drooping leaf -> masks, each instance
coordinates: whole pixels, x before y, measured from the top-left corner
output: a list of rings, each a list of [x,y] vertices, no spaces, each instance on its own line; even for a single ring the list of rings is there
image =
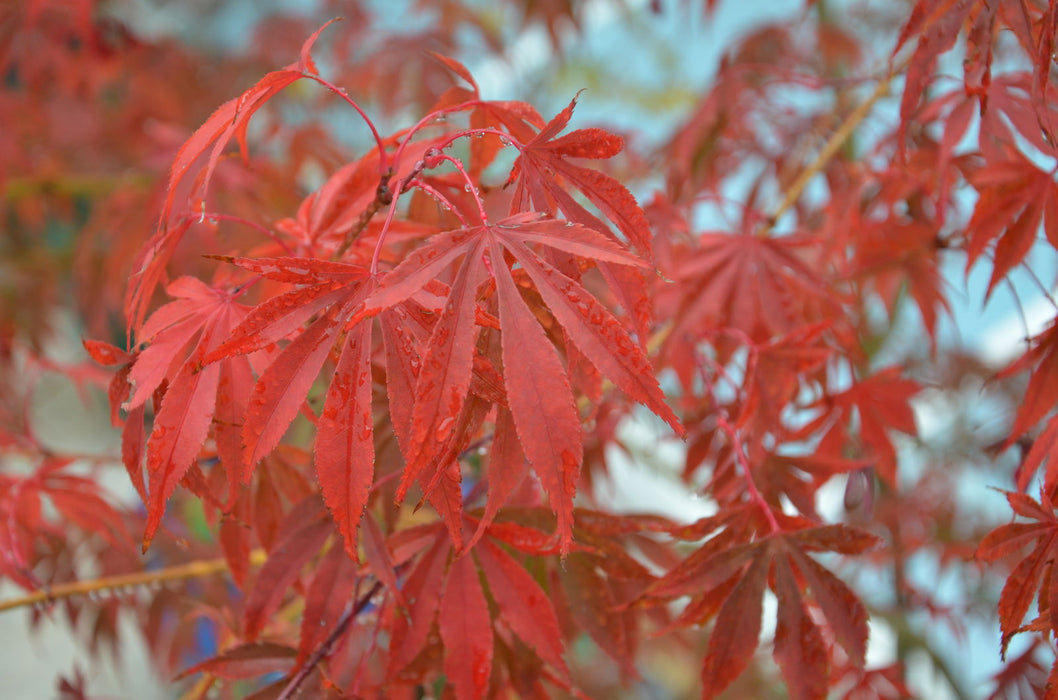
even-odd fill
[[[502,619],[543,660],[554,668],[568,681],[569,673],[563,658],[563,648],[558,621],[547,594],[522,566],[503,550],[485,540],[474,552],[487,579],[490,593],[498,605]]]
[[[300,61],[266,75],[241,95],[221,105],[188,139],[180,148],[171,166],[165,200],[159,220],[158,230],[142,250],[126,298],[125,312],[131,326],[136,329],[141,326],[156,285],[191,220],[187,214],[173,223],[172,215],[176,198],[193,166],[201,157],[208,154],[204,174],[193,186],[188,214],[193,217],[204,211],[206,194],[214,171],[224,151],[232,139],[236,140],[243,158],[248,154],[247,133],[249,122],[255,113],[284,88],[304,77],[306,71],[315,72],[309,52],[325,25],[303,43]]]
[[[168,385],[147,441],[146,452],[148,517],[144,535],[144,549],[148,546],[162,518],[166,502],[197,457],[209,434],[215,414],[220,410],[222,419],[230,421],[246,409],[247,382],[251,380],[246,358],[227,359],[221,364],[203,366],[205,356],[229,334],[246,312],[246,307],[235,302],[230,291],[212,288],[193,278],[180,278],[168,287],[176,300],[160,308],[144,325],[143,334],[148,346],[137,354],[127,378],[133,389],[128,406],[130,413],[129,420],[142,421],[143,406],[148,396],[167,378]],[[127,469],[137,482],[141,449],[138,435],[142,428],[140,422],[134,426],[127,422],[123,453]],[[226,470],[236,469],[224,438],[218,438],[225,447],[221,454]],[[219,434],[231,429],[226,426]]]
[[[998,283],[1006,277],[1015,266],[1022,262],[1035,242],[1039,229],[1044,228],[1053,246],[1058,239],[1058,221],[1053,220],[1055,213],[1054,204],[1058,199],[1058,187],[1052,172],[1042,170],[1020,153],[1009,148],[1006,162],[993,161],[970,179],[980,194],[967,229],[967,270],[973,265],[991,244],[995,243],[993,266],[986,297],[990,295]]]
[[[372,346],[371,323],[362,323],[347,333],[339,362],[331,381],[317,427],[314,453],[317,474],[324,498],[343,538],[346,550],[352,558],[356,558],[356,529],[367,503],[369,490],[373,482],[375,460],[372,402],[371,354]]]
[[[280,525],[276,543],[270,552],[267,560],[258,573],[247,597],[244,614],[245,636],[251,641],[256,639],[290,590],[290,586],[299,576],[301,568],[318,553],[334,528],[326,515],[322,502],[317,498],[309,498],[295,506],[287,515]]]
[[[904,27],[894,49],[894,56],[907,41],[914,37],[919,38],[908,66],[906,79],[900,108],[902,129],[911,119],[934,73],[938,57],[953,46],[958,38],[967,14],[975,4],[970,0],[920,0],[915,6],[907,23]]]
[[[541,327],[522,300],[503,260],[503,254],[496,243],[490,247],[499,303],[506,388],[512,416],[523,450],[543,483],[558,518],[558,528],[563,554],[567,554],[572,536],[572,520],[573,502],[582,455],[580,421],[565,371]]]
[[[1032,521],[1027,523],[1015,522],[1000,526],[987,534],[980,544],[977,553],[978,560],[990,561],[1022,550],[1030,543],[1033,550],[1019,561],[1004,584],[999,600],[998,609],[1002,639],[1001,651],[1004,655],[1012,637],[1021,630],[1032,601],[1039,596],[1041,613],[1049,607],[1046,602],[1053,592],[1046,589],[1046,582],[1053,579],[1053,562],[1058,553],[1058,519],[1052,506],[1048,506],[1024,494],[1007,491],[1006,497],[1015,514]],[[1048,621],[1047,626],[1053,627],[1054,621]]]
[[[439,618],[440,633],[445,649],[444,669],[449,682],[455,690],[457,700],[477,700],[486,696],[492,668],[493,646],[493,633],[489,611],[479,579],[477,569],[470,555],[454,558],[451,563],[442,594]]]
[[[401,498],[415,479],[434,485],[468,437],[455,430],[474,376],[475,325],[482,317],[477,302],[478,290],[488,274],[495,285],[504,368],[504,391],[524,453],[543,481],[558,515],[560,535],[568,547],[573,492],[582,457],[579,421],[565,367],[518,290],[506,258],[507,252],[530,273],[542,297],[576,341],[589,348],[588,356],[614,375],[619,386],[666,417],[680,431],[679,421],[665,403],[646,357],[615,318],[582,287],[548,267],[528,246],[536,245],[620,265],[638,266],[643,264],[619,245],[588,229],[528,215],[516,215],[497,223],[442,234],[414,252],[386,276],[364,304],[369,314],[404,303],[450,265],[462,257],[442,312],[432,329],[420,362],[411,417],[407,464],[397,496]],[[487,385],[485,365],[477,369],[484,395],[499,398]],[[527,364],[522,358],[526,351],[535,353]],[[525,388],[542,387],[535,395]]]
[[[451,548],[450,542],[442,530],[438,530],[414,567],[408,575],[402,590],[409,606],[408,617],[400,616],[394,626],[394,647],[390,659],[391,673],[403,668],[411,662],[425,647],[440,606],[446,566]]]
[[[788,559],[778,555],[773,561],[773,568],[778,609],[774,646],[774,656],[780,667],[791,697],[800,700],[820,700],[826,698],[828,686],[828,657],[825,642],[819,628],[811,619]]]
[[[1026,392],[1018,408],[1010,433],[1012,441],[1030,430],[1054,408],[1053,397],[1058,387],[1058,365],[1055,361],[1058,357],[1058,324],[1053,324],[1031,340],[1031,348],[1001,373],[1005,376],[1031,368],[1031,374]]]
[[[183,678],[200,672],[204,672],[225,679],[247,679],[256,678],[267,674],[288,671],[294,664],[295,649],[282,645],[266,642],[256,642],[236,646],[211,659],[199,663],[180,673],[178,678]]]
[[[901,377],[902,371],[899,367],[888,367],[856,382],[846,390],[825,397],[822,402],[827,410],[807,427],[806,432],[824,427],[829,433],[836,434],[848,429],[849,421],[855,413],[859,421],[859,441],[865,449],[867,455],[874,460],[880,476],[890,484],[896,484],[897,457],[889,432],[895,430],[911,435],[917,435],[916,423],[910,401],[922,389],[917,382]]]
[[[562,274],[531,251],[525,244],[533,239],[523,235],[522,229],[498,231],[500,240],[531,277],[549,310],[568,333],[572,341],[599,370],[632,398],[643,403],[669,423],[679,436],[684,433],[678,419],[666,403],[648,360],[638,345],[611,313],[578,283]],[[605,258],[606,247],[597,244],[583,253],[617,264],[638,265],[638,260],[615,254]],[[551,233],[564,230],[568,236],[570,227],[557,228],[552,224],[543,229]],[[555,238],[548,238],[546,244],[552,247],[570,250],[557,243]],[[591,230],[579,229],[587,234]]]
[[[566,159],[570,157],[593,158],[609,158],[623,149],[623,139],[600,129],[580,130],[558,137],[569,121],[576,103],[575,97],[566,108],[552,119],[533,139],[524,145],[509,177],[508,184],[513,183],[512,212],[532,210],[529,201],[539,211],[555,215],[560,211],[571,221],[611,235],[610,229],[571,196],[565,187],[566,182],[574,186],[612,222],[636,250],[649,258],[652,250],[649,224],[643,211],[625,186],[602,172],[573,164]]]
[[[702,670],[703,698],[714,698],[725,689],[745,670],[753,653],[757,647],[761,624],[762,598],[767,582],[769,557],[758,554],[744,571],[717,614],[716,625],[710,638]]]
[[[333,546],[322,559],[306,592],[305,599],[305,609],[302,620],[297,658],[299,665],[303,663],[329,635],[346,608],[352,605],[352,598],[355,586],[358,579],[356,566],[343,547]]]
[[[829,686],[831,659],[819,619],[808,601],[809,594],[838,643],[844,648],[851,663],[861,667],[864,661],[868,632],[866,609],[849,587],[806,554],[815,551],[857,554],[879,543],[877,537],[844,525],[803,527],[805,520],[782,521],[791,529],[751,541],[740,541],[746,534],[728,525],[731,515],[724,518],[710,517],[681,533],[681,537],[696,537],[712,533],[688,558],[644,590],[644,598],[666,600],[690,594],[691,601],[673,626],[701,625],[713,619],[713,627],[702,671],[703,697],[716,697],[745,670],[758,644],[764,591],[769,587],[778,597],[779,608],[774,653],[793,698],[825,698]]]
[[[524,479],[527,471],[527,463],[518,438],[516,428],[509,409],[498,407],[488,475],[489,485],[485,509],[477,529],[466,547],[471,548],[492,524],[500,510],[513,492]]]
[[[698,250],[678,263],[673,273],[682,291],[671,342],[675,344],[685,343],[683,333],[700,334],[703,329],[736,328],[753,340],[763,342],[818,321],[815,309],[833,304],[838,295],[830,289],[808,262],[818,244],[810,236],[798,235],[763,238],[748,230],[736,234],[704,233],[698,237]]]

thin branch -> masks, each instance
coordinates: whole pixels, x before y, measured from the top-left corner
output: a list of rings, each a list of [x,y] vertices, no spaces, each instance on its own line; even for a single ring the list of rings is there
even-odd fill
[[[120,188],[148,188],[154,184],[157,178],[151,174],[111,175],[96,173],[72,174],[54,177],[48,176],[29,176],[7,178],[0,189],[0,196],[5,200],[14,201],[51,194],[69,196],[104,196]]]
[[[844,145],[853,132],[868,116],[877,102],[889,92],[889,88],[894,78],[899,75],[905,63],[889,72],[887,76],[879,82],[870,96],[849,114],[824,145],[814,160],[794,181],[786,190],[783,200],[773,214],[767,218],[768,224],[762,231],[766,232],[773,228],[781,217],[798,201],[812,178],[824,169]]]
[[[366,608],[372,598],[382,587],[382,581],[376,581],[374,585],[350,607],[346,608],[334,629],[306,662],[290,680],[276,700],[288,700],[293,697],[299,687],[319,664],[332,650],[337,641],[345,634],[353,620]]]
[[[393,194],[389,187],[389,180],[393,173],[388,172],[381,176],[379,184],[376,190],[376,196],[360,216],[357,221],[346,234],[342,242],[333,255],[333,260],[339,260],[360,235],[373,217],[383,206],[390,205],[394,199]]]
[[[458,208],[442,193],[425,181],[420,178],[409,184],[426,193],[436,200],[439,205],[447,211],[452,212],[460,221],[464,228],[470,226]]]
[[[746,484],[749,498],[763,513],[769,526],[771,533],[781,532],[781,528],[770,506],[756,485],[749,460],[744,448],[744,443],[737,428],[729,422],[723,411],[719,411],[716,419],[717,425],[726,436],[731,444],[735,460],[743,474]]]
[[[33,605],[49,604],[72,597],[85,596],[96,592],[211,576],[229,571],[227,560],[223,558],[198,560],[153,571],[125,574],[59,584],[21,597],[0,602],[0,612]],[[264,550],[259,549],[251,552],[250,559],[252,565],[257,566],[263,563],[268,555]]]

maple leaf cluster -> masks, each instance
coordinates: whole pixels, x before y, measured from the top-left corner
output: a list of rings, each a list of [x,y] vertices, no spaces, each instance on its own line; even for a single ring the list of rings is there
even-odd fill
[[[457,54],[467,33],[499,52],[510,38],[481,12],[454,0],[416,3],[437,22],[391,41],[365,5],[344,8],[348,21],[282,18],[259,25],[255,54],[232,68],[243,89],[221,84],[195,107],[141,76],[202,58],[148,43],[87,0],[58,8],[32,2],[4,12],[2,111],[46,115],[19,128],[50,140],[69,131],[71,103],[96,104],[122,88],[138,97],[90,113],[95,155],[59,146],[44,164],[33,149],[4,142],[3,211],[15,225],[3,240],[19,304],[0,303],[0,452],[20,468],[0,472],[0,574],[49,605],[62,598],[68,617],[95,616],[93,642],[116,641],[119,610],[134,609],[161,668],[178,669],[196,698],[215,689],[230,697],[616,697],[649,687],[665,657],[695,670],[684,694],[711,697],[905,697],[919,691],[905,664],[911,651],[926,651],[958,696],[964,682],[932,647],[921,618],[941,619],[958,634],[973,603],[952,603],[920,579],[923,558],[980,583],[981,610],[998,611],[994,697],[1058,695],[1058,587],[1052,576],[1058,518],[1058,382],[1054,320],[1002,367],[951,347],[952,280],[987,270],[982,304],[1034,273],[1038,251],[1058,248],[1051,79],[1058,4],[1039,0],[918,0],[906,14],[874,17],[891,42],[881,49],[810,1],[800,25],[768,24],[737,40],[683,122],[653,152],[608,128],[571,126],[590,95],[566,95],[552,114],[523,101],[490,99]],[[87,393],[105,386],[121,459],[58,448],[40,436],[33,410],[44,374],[62,374]],[[640,514],[614,513],[600,487],[627,457],[642,456],[626,426],[649,424],[652,444],[679,454],[673,474],[711,513],[689,523],[665,515],[667,504],[639,502]],[[1000,434],[981,436],[971,426],[942,452],[916,419],[916,406],[976,381],[1012,415]],[[55,362],[46,350],[63,276],[74,279],[90,363]],[[577,3],[511,2],[498,11],[545,29],[557,50],[585,28]],[[1015,523],[970,517],[955,488],[981,481],[972,464],[1003,481]],[[57,261],[23,232],[61,225],[78,231],[71,260]],[[91,476],[120,462],[141,509],[124,507]],[[872,627],[899,635],[897,659],[868,667]],[[81,592],[179,580],[183,587],[99,601]],[[78,173],[93,166],[112,181],[97,192]],[[808,88],[821,104],[791,107],[785,95]],[[86,698],[80,673],[61,682],[64,695]],[[964,60],[956,79],[941,75],[954,55]],[[894,351],[910,317],[915,340]]]

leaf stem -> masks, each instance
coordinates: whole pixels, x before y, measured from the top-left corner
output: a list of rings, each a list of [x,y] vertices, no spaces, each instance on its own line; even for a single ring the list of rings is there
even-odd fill
[[[398,146],[393,156],[394,170],[398,167],[405,148],[411,143],[413,137],[418,131],[435,122],[444,120],[447,115],[457,113],[471,107],[487,104],[487,102],[475,99],[430,112],[404,133],[404,139]],[[438,150],[445,147],[461,137],[475,133],[495,133],[510,140],[513,144],[516,140],[505,132],[486,129],[464,130],[452,135],[442,146],[437,146]]]
[[[302,77],[312,80],[338,95],[343,100],[353,108],[361,117],[370,130],[379,153],[379,173],[388,179],[391,168],[389,164],[388,155],[385,150],[384,143],[375,125],[362,108],[353,100],[349,97],[346,91],[320,76],[309,72],[302,72]]]
[[[498,136],[507,145],[513,146],[521,152],[524,148],[523,144],[516,138],[508,132],[493,128],[473,128],[454,133],[445,141],[434,146],[435,149],[442,150],[461,138],[467,138],[473,136],[478,136],[491,135]]]
[[[474,182],[466,170],[461,160],[445,153],[441,153],[436,157],[440,160],[450,162],[459,171],[466,183],[466,191],[472,195],[477,205],[478,210],[482,225],[488,226],[488,219],[486,211],[478,189]]]
[[[94,592],[204,577],[225,572],[229,568],[226,558],[198,560],[153,571],[140,572],[58,584],[24,596],[0,602],[0,612],[33,605],[46,605],[68,598],[87,595]],[[267,556],[264,550],[259,549],[251,552],[250,557],[251,564],[257,566],[264,562]]]
[[[382,250],[387,233],[395,216],[399,196],[403,190],[403,181],[393,194],[390,201],[386,218],[384,222],[374,249],[369,273],[373,276],[377,275]]]
[[[463,227],[467,227],[468,223],[463,215],[455,205],[442,193],[425,181],[420,178],[413,181],[411,184],[436,199],[441,206],[447,210],[451,211],[460,221]]]
[[[731,442],[736,461],[744,476],[750,498],[762,511],[768,523],[771,533],[778,533],[782,530],[769,504],[757,487],[753,478],[750,464],[744,449],[742,440],[736,427],[731,424],[723,412],[719,412],[716,418],[717,426],[721,429]]]

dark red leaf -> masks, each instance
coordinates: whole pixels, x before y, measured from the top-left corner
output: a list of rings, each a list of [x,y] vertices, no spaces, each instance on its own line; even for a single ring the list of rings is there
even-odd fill
[[[454,688],[456,700],[477,700],[484,698],[488,689],[492,666],[493,648],[493,633],[489,611],[480,583],[477,570],[470,555],[454,558],[451,564],[442,594],[439,621],[441,637],[445,648],[444,668],[449,684]]]
[[[357,556],[356,530],[368,500],[369,491],[373,481],[375,456],[373,427],[371,359],[372,343],[372,324],[366,321],[348,332],[338,365],[334,373],[317,426],[314,455],[317,475],[325,501],[341,533],[347,554],[355,560]]]
[[[499,607],[501,619],[543,660],[559,671],[563,679],[568,681],[569,673],[563,658],[563,646],[558,621],[547,594],[522,566],[506,552],[485,540],[474,551],[488,582],[489,591]]]
[[[770,559],[765,556],[756,556],[731,592],[718,613],[713,631],[710,637],[702,671],[703,697],[709,699],[716,697],[744,671],[758,643],[761,624],[763,594],[766,586]]]
[[[277,540],[266,561],[259,572],[247,597],[244,614],[245,633],[248,640],[255,640],[290,590],[291,586],[298,577],[301,569],[308,561],[317,555],[333,528],[321,501],[317,498],[310,498],[295,506],[280,525]]]
[[[356,563],[348,556],[343,547],[333,546],[322,559],[305,594],[305,609],[302,620],[298,653],[298,665],[303,664],[308,657],[324,642],[347,607],[353,604],[353,592],[358,579]]]
[[[195,665],[180,673],[176,678],[184,678],[199,672],[204,672],[224,679],[249,679],[277,672],[285,672],[293,667],[296,651],[290,647],[273,643],[263,642],[242,644],[228,650],[213,658]]]

